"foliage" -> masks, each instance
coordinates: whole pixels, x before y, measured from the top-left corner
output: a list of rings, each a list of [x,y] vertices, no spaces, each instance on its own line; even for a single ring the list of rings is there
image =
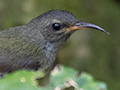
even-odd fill
[[[11,27],[23,25],[28,23],[30,20],[43,13],[50,10],[57,9],[66,10],[72,12],[79,20],[89,22],[98,25],[103,28],[107,31],[110,32],[110,35],[107,35],[96,30],[96,31],[91,29],[87,30],[81,30],[74,33],[66,43],[59,53],[58,56],[57,62],[59,62],[63,64],[68,66],[73,67],[80,71],[89,71],[94,77],[95,78],[104,81],[106,81],[108,86],[110,90],[119,90],[120,88],[120,42],[119,38],[120,30],[119,31],[120,27],[119,23],[120,21],[119,15],[120,17],[120,5],[119,0],[51,0],[0,0],[0,30],[6,29]]]
[[[56,67],[51,73],[50,84],[45,87],[39,86],[38,88],[38,84],[35,78],[43,77],[44,74],[39,71],[35,72],[31,71],[18,71],[14,73],[5,75],[5,78],[1,79],[0,82],[0,90],[74,90],[72,89],[77,90],[108,90],[106,84],[102,82],[96,81],[95,82],[93,78],[90,74],[86,73],[81,73],[79,76],[75,70],[67,67],[63,67],[59,70],[60,69]]]

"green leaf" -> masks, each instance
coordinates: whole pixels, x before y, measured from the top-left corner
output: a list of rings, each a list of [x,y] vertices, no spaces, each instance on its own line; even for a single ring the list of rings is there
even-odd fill
[[[77,90],[79,89],[84,90],[108,90],[106,84],[102,82],[94,81],[93,77],[91,77],[93,76],[87,73],[81,73],[81,75],[77,77],[77,71],[71,68],[66,67],[62,67],[60,71],[55,69],[55,70],[52,71],[51,76],[50,84],[46,87],[44,88],[39,89],[42,90],[55,90],[53,89],[57,88],[61,90],[62,88],[62,90],[72,86],[73,87],[75,88],[72,90],[76,89]]]
[[[14,73],[8,74],[5,75],[5,78],[0,79],[0,90],[34,90],[32,89],[37,90],[39,90],[39,87],[37,87],[37,82],[35,80],[36,77],[42,77],[43,75],[43,73],[39,71],[37,72],[30,71],[26,71],[22,70],[24,71],[18,71]]]
[[[14,73],[8,74],[5,75],[5,78],[0,79],[0,90],[52,90],[56,89],[63,90],[108,90],[107,87],[106,83],[98,81],[95,81],[92,76],[92,75],[89,74],[84,72],[79,75],[77,75],[77,71],[71,68],[66,67],[62,67],[60,70],[56,67],[51,73],[50,79],[50,83],[48,85],[44,87],[40,86],[38,88],[38,82],[37,84],[36,78],[40,78],[44,76],[44,74],[42,72],[38,71],[37,72],[31,71],[27,71],[21,70]]]

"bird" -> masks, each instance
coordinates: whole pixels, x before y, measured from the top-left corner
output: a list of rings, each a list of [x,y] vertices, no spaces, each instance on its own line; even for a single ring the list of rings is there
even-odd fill
[[[12,27],[11,28],[0,31],[0,73],[10,73],[12,72],[20,69],[33,70],[43,69],[44,70],[50,67],[50,65],[54,62],[58,52],[63,45],[66,41],[75,31],[80,30],[84,28],[91,28],[99,30],[104,32],[108,34],[109,33],[102,28],[94,24],[89,23],[78,20],[71,12],[62,10],[52,10],[47,12],[46,12],[31,20],[28,24],[20,26]]]

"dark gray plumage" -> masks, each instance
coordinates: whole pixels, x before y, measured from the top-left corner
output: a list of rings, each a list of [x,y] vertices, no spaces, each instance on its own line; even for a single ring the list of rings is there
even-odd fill
[[[93,24],[82,22],[77,19],[76,18],[74,15],[69,12],[60,10],[52,10],[54,11],[50,11],[43,14],[30,21],[27,25],[19,26],[12,28],[10,28],[0,32],[0,72],[11,72],[20,69],[31,69],[35,70],[40,69],[38,68],[44,69],[48,68],[54,61],[56,57],[56,55],[62,45],[69,37],[75,30],[85,28],[85,27],[98,29],[107,33],[106,31],[99,27]]]

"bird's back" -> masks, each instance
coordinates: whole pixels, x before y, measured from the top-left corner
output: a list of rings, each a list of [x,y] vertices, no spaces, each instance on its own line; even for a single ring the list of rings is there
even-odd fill
[[[15,70],[24,68],[27,69],[33,69],[35,70],[39,68],[42,62],[40,62],[42,57],[42,56],[38,54],[41,53],[42,53],[40,46],[36,44],[34,40],[31,38],[30,37],[28,33],[28,35],[24,34],[25,26],[20,26],[16,27],[8,29],[5,30],[0,32],[0,72],[10,72]]]

